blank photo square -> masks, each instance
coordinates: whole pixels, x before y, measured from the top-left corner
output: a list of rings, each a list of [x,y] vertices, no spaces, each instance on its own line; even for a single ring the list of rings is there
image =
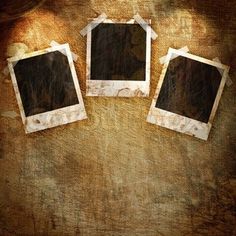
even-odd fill
[[[87,88],[86,92],[87,96],[100,96],[123,97],[146,97],[149,95],[150,85],[150,70],[151,48],[151,31],[150,26],[145,30],[133,20],[127,21],[123,20],[119,21],[113,20],[106,20],[87,33]]]
[[[205,140],[207,140],[212,126],[213,121],[223,90],[229,71],[229,67],[220,63],[187,53],[170,48],[167,57],[167,61],[164,65],[157,87],[156,92],[151,105],[147,119],[147,122],[154,124],[183,133]]]
[[[78,80],[72,58],[71,52],[68,44],[65,44],[53,47],[43,50],[26,54],[21,57],[15,57],[8,59],[8,65],[22,119],[26,133],[34,132],[73,122],[78,120],[82,120],[87,118],[81,93]]]

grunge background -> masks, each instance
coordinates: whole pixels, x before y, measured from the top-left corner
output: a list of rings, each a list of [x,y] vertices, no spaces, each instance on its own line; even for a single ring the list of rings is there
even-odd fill
[[[27,11],[35,7],[30,0],[26,5],[18,5],[16,12],[12,6],[19,1],[7,1],[8,14],[0,13],[1,24],[0,41],[0,71],[6,66],[7,48],[15,42],[21,42],[27,45],[30,51],[46,48],[52,40],[62,43],[68,42],[72,50],[80,56],[75,65],[80,82],[89,119],[71,124],[27,135],[24,131],[10,78],[0,78],[0,236],[25,235],[41,235],[130,236],[180,236],[184,235],[229,236],[236,235],[236,145],[236,125],[235,121],[236,107],[236,0],[205,1],[189,0],[59,0],[49,0],[32,11]],[[162,68],[157,59],[166,54],[169,47],[178,48],[185,46],[189,47],[191,53],[210,59],[219,57],[223,63],[231,66],[230,75],[234,85],[225,88],[208,141],[206,142],[147,123],[146,119]],[[119,98],[85,97],[86,40],[78,32],[89,22],[88,18],[96,17],[104,11],[110,18],[130,19],[137,11],[144,18],[152,18],[152,26],[159,36],[157,40],[152,42],[151,94],[149,98]],[[5,19],[18,17],[21,12],[28,13],[12,22]],[[4,4],[4,0],[0,5],[2,10]]]

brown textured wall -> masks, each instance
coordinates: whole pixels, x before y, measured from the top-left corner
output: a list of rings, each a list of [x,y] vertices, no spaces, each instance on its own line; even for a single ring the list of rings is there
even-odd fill
[[[79,57],[76,67],[83,93],[85,96],[85,71],[86,39],[81,37],[79,32],[87,23],[87,18],[95,17],[103,11],[111,18],[130,18],[138,11],[143,17],[152,19],[153,27],[160,36],[152,45],[152,73],[150,98],[83,98],[90,119],[28,135],[25,135],[20,117],[0,117],[0,235],[67,235],[130,236],[134,235],[157,236],[207,235],[222,236],[236,236],[236,162],[235,158],[236,126],[235,122],[236,106],[236,59],[236,0],[207,1],[167,0],[63,0],[48,0],[43,6],[21,18],[12,22],[5,23],[0,26],[0,70],[6,66],[6,49],[14,42],[24,42],[31,51],[46,48],[52,39],[61,43],[68,42]],[[178,48],[186,45],[190,47],[191,53],[210,59],[218,56],[226,64],[231,66],[231,75],[234,85],[225,88],[208,142],[201,141],[185,135],[146,123],[145,121],[161,70],[158,58],[166,54],[168,47]],[[19,113],[12,85],[7,79],[0,78],[0,112],[13,111]]]

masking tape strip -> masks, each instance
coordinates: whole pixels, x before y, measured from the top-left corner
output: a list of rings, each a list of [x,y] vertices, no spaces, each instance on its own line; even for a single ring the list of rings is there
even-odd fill
[[[161,64],[165,64],[167,61],[167,56],[168,55],[164,56],[159,59],[160,63]],[[189,52],[189,48],[186,46],[181,48],[177,51],[185,52],[185,53]],[[173,54],[170,59],[171,60],[172,60],[178,57],[180,55],[177,55]]]
[[[227,77],[226,84],[229,88],[233,83],[233,82],[230,77],[229,74]],[[219,63],[221,63],[221,62],[218,57],[217,57],[212,60]],[[223,76],[223,70],[222,70],[219,68],[217,68],[220,74]]]
[[[157,33],[153,30],[149,24],[137,13],[137,14],[133,16],[133,17],[138,24],[146,31],[148,27],[149,28],[151,29],[151,37],[154,41],[158,36]]]
[[[52,47],[57,46],[61,45],[60,44],[53,40],[50,42],[50,46]],[[76,62],[78,58],[78,55],[72,52],[71,51],[72,57],[74,62]],[[62,50],[60,52],[64,54],[66,56],[68,55]]]
[[[80,31],[80,34],[84,37],[86,35],[95,28],[107,18],[107,15],[104,13],[102,13],[102,14],[92,21],[85,27]]]

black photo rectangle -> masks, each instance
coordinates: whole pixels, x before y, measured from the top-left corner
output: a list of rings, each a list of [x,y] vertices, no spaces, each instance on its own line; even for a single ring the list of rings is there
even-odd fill
[[[208,123],[209,119],[217,94],[221,81],[222,76],[216,67],[188,58],[180,56],[170,61],[164,79],[159,96],[156,103],[156,107],[173,113],[206,123]]]
[[[146,57],[146,33],[139,24],[105,23],[101,23],[92,31],[91,46],[91,80],[104,80],[145,81]]]
[[[20,60],[14,67],[14,71],[20,94],[26,117],[58,109],[77,104],[79,104],[78,98],[76,93],[70,68],[67,56],[58,51],[56,51]]]

